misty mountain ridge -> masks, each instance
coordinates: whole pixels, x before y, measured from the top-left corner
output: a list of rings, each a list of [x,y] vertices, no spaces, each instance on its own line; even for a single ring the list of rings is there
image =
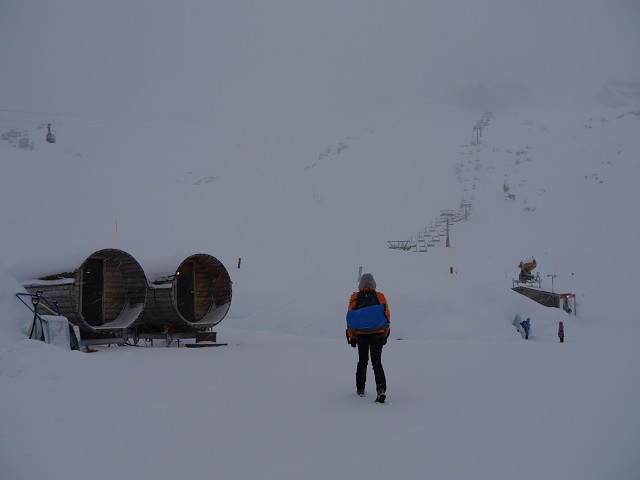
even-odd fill
[[[244,269],[230,273],[239,280],[228,322],[249,326],[251,317],[241,313],[254,303],[266,285],[280,296],[303,278],[325,279],[342,277],[335,285],[346,286],[356,264],[375,265],[401,289],[416,290],[407,271],[436,261],[444,272],[452,258],[441,242],[422,256],[388,249],[388,241],[417,239],[447,209],[457,210],[462,199],[474,204],[469,220],[452,226],[452,254],[460,255],[458,269],[479,281],[506,277],[505,288],[520,256],[539,255],[541,250],[556,258],[546,268],[565,264],[564,282],[571,278],[577,260],[597,250],[601,233],[635,228],[634,223],[621,226],[609,212],[616,211],[625,218],[633,218],[634,181],[638,175],[636,134],[639,120],[633,107],[608,108],[592,100],[579,110],[560,110],[522,102],[495,114],[479,140],[473,128],[482,115],[470,110],[445,107],[403,121],[351,129],[338,136],[302,129],[287,135],[240,135],[225,142],[219,135],[205,136],[206,126],[172,120],[160,126],[88,129],[57,128],[57,144],[46,144],[43,129],[26,130],[35,150],[22,150],[9,142],[0,143],[6,155],[3,191],[7,198],[22,198],[18,211],[5,210],[4,224],[15,226],[6,231],[3,262],[8,265],[43,256],[45,242],[51,255],[63,255],[81,248],[120,248],[141,259],[199,250],[216,256],[230,269],[242,256]],[[304,322],[285,328],[301,334],[309,326]],[[35,223],[19,212],[39,212]],[[632,240],[632,233],[621,235],[623,245]],[[60,205],[74,205],[68,215]],[[607,268],[615,278],[614,267],[607,260]],[[516,242],[514,232],[524,234]]]
[[[615,108],[634,107],[640,105],[640,79],[623,80],[621,79],[610,79],[603,88],[603,89],[596,94],[596,100],[607,107]]]

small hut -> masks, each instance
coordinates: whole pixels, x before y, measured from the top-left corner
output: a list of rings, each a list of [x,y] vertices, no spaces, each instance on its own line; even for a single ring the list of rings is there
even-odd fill
[[[67,259],[41,266],[40,272],[33,276],[34,266],[18,275],[25,289],[31,293],[41,292],[51,303],[57,302],[61,316],[65,316],[84,331],[95,333],[100,331],[126,329],[134,323],[142,311],[147,295],[147,284],[146,277],[139,263],[128,253],[115,249],[105,249],[94,252],[82,261]]]
[[[222,321],[230,308],[232,295],[232,282],[226,269],[220,261],[211,255],[200,253],[186,257],[182,256],[143,262],[149,283],[146,305],[135,327],[144,332],[161,331],[183,332],[206,329],[216,325]]]

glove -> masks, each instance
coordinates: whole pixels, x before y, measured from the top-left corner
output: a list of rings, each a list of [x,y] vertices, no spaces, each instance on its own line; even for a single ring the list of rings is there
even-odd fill
[[[350,342],[351,347],[355,348],[357,344],[357,343],[356,339],[351,339]]]

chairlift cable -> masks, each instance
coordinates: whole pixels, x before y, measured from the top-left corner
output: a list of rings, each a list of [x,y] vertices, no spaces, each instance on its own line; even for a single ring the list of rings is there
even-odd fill
[[[76,123],[56,122],[52,122],[59,126],[75,127],[98,128],[106,126],[117,128],[119,126],[124,129],[130,128],[129,125],[134,124],[141,125],[141,122],[150,121],[153,120],[128,120],[130,121],[107,122]],[[42,121],[30,121],[10,119],[0,119],[0,122],[33,125],[43,125],[50,122]],[[159,119],[154,121],[163,121]]]
[[[0,109],[0,112],[40,115],[51,117],[66,117],[89,118],[111,119],[144,121],[165,120],[175,119],[177,117],[147,117],[115,116],[101,115],[79,114],[40,112],[6,109]]]

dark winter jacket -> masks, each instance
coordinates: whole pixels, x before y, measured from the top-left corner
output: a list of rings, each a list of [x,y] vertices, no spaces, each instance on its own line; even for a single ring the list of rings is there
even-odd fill
[[[564,338],[564,327],[563,322],[559,322],[558,332],[558,336],[562,341]]]

